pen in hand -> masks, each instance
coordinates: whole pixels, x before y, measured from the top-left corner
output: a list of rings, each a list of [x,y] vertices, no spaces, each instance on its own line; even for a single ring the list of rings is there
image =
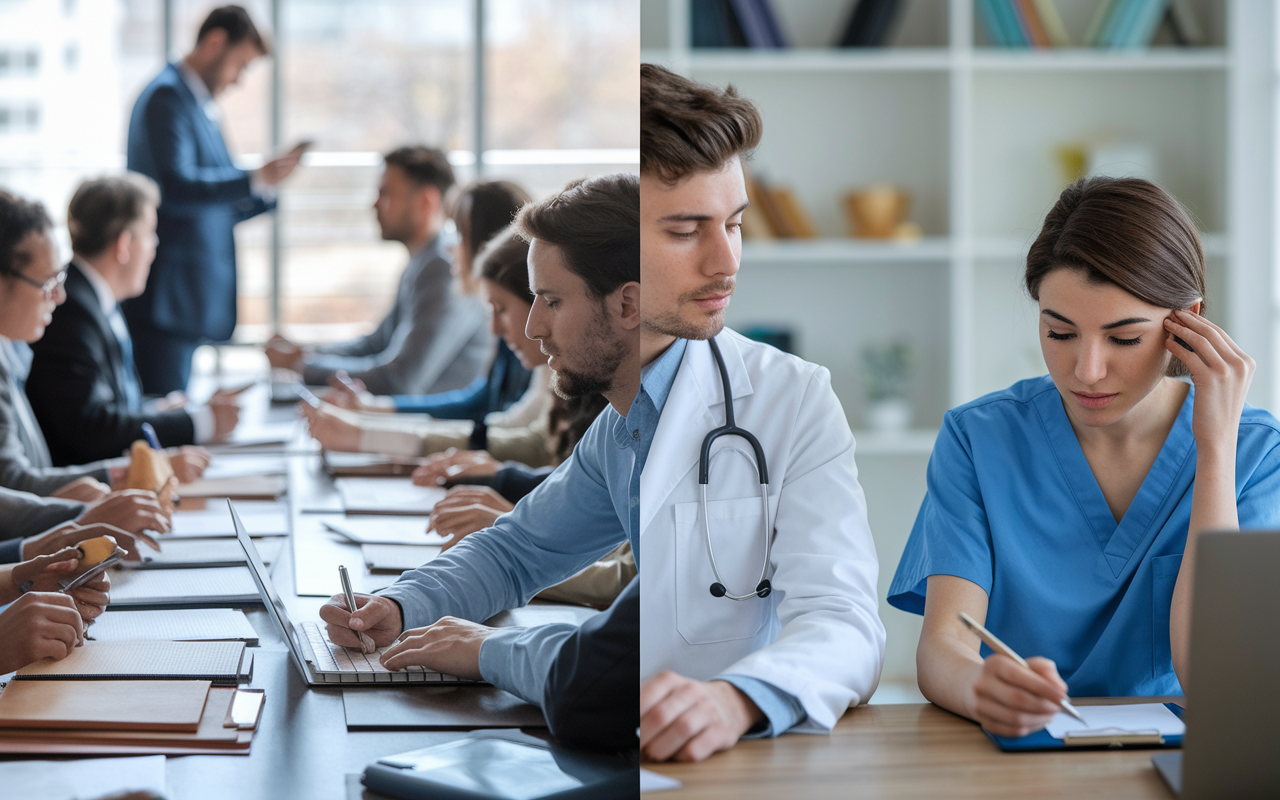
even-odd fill
[[[994,651],[1012,659],[1024,668],[1031,669],[1024,659],[965,612],[961,611],[959,617],[963,624],[973,632],[990,648]],[[1084,725],[1088,724],[1068,699],[1064,698],[1058,702],[1062,710]]]
[[[339,565],[339,574],[343,592],[349,611],[354,613],[356,609],[356,604],[347,569],[344,565]],[[376,646],[371,638],[363,632],[356,632],[354,631],[359,638],[364,654],[372,653],[376,651]]]

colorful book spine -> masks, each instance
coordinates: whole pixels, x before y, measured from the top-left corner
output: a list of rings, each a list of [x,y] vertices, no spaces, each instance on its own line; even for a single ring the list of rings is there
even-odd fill
[[[1001,47],[1010,46],[1004,35],[1003,28],[998,16],[998,12],[995,7],[998,0],[978,0],[978,9],[989,43],[994,46]]]
[[[1051,44],[1043,23],[1035,6],[1034,0],[1015,0],[1015,4],[1021,20],[1029,36],[1030,43],[1037,48],[1049,48]]]
[[[1036,7],[1052,47],[1065,48],[1071,46],[1071,40],[1065,25],[1059,13],[1053,0],[1035,0]]]

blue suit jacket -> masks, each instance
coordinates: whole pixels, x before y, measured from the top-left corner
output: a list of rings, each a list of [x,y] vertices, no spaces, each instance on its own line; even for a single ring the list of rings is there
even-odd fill
[[[218,126],[206,115],[172,62],[143,90],[133,109],[128,132],[127,168],[151,177],[161,187],[162,201],[158,211],[158,248],[144,295],[126,304],[127,316],[146,320],[154,327],[191,341],[222,341],[230,338],[236,322],[236,267],[233,228],[238,223],[275,206],[252,194],[248,173],[234,166]]]

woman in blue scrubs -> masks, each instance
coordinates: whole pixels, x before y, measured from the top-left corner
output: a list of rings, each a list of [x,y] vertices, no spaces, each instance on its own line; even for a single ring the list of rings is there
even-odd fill
[[[1280,424],[1271,414],[1244,404],[1255,363],[1224,331],[1204,318],[1204,259],[1196,227],[1176,200],[1153,184],[1137,179],[1092,178],[1065,189],[1028,254],[1024,283],[1039,306],[1040,341],[1049,376],[1023,381],[947,412],[928,467],[927,492],[890,590],[890,604],[925,616],[917,657],[919,686],[927,698],[1004,736],[1022,736],[1046,726],[1065,696],[1154,696],[1182,694],[1186,688],[1194,539],[1201,531],[1280,527]],[[1001,655],[991,655],[957,618],[965,610],[1029,661],[1030,670]]]

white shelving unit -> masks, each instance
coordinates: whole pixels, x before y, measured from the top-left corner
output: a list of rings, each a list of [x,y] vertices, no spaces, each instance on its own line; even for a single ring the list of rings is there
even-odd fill
[[[1249,402],[1272,409],[1280,381],[1276,369],[1276,205],[1277,4],[1255,0],[1191,0],[1206,35],[1205,47],[1175,48],[1164,32],[1151,49],[1117,52],[1085,48],[1039,51],[987,47],[973,0],[906,0],[902,23],[886,49],[832,49],[854,0],[772,1],[793,48],[781,51],[691,49],[688,0],[641,0],[642,58],[714,85],[732,84],[762,110],[766,134],[748,167],[772,183],[792,188],[821,231],[823,239],[744,243],[743,271],[729,317],[731,326],[784,325],[794,330],[798,354],[827,367],[859,441],[858,461],[881,562],[880,597],[884,595],[924,492],[924,465],[945,409],[1043,372],[1035,308],[1020,286],[1024,255],[1064,183],[1054,152],[1061,146],[1105,137],[1147,145],[1158,158],[1158,180],[1187,206],[1201,225],[1209,268],[1209,311],[1260,364]],[[896,340],[911,344],[915,365],[911,399],[915,430],[894,437],[866,432],[860,361],[864,347]],[[888,182],[907,190],[913,198],[911,218],[923,227],[924,241],[903,245],[848,239],[839,199],[852,188]],[[891,636],[884,680],[912,684],[919,619],[881,608]],[[1076,42],[1101,0],[1055,0]]]
[[[1192,4],[1207,35],[1207,47],[1169,47],[1166,32],[1153,48],[1127,52],[1082,48],[1042,51],[986,47],[973,0],[908,0],[899,31],[886,49],[830,48],[853,4],[851,0],[772,3],[795,47],[779,51],[690,48],[688,0],[642,0],[642,57],[712,84],[731,83],[760,106],[765,118],[765,137],[749,167],[771,181],[794,188],[825,238],[744,244],[743,264],[770,271],[768,303],[752,301],[754,276],[743,281],[729,318],[736,324],[780,322],[795,327],[801,354],[829,367],[855,429],[865,417],[856,357],[866,345],[904,336],[919,358],[912,402],[916,426],[935,429],[945,409],[1042,371],[1030,303],[1019,290],[1021,259],[1063,183],[1053,152],[1059,146],[1102,137],[1142,143],[1156,152],[1160,181],[1185,203],[1202,225],[1211,274],[1210,308],[1265,366],[1271,363],[1270,309],[1255,301],[1256,289],[1271,286],[1271,237],[1264,231],[1232,225],[1232,208],[1272,206],[1258,176],[1273,159],[1244,129],[1268,113],[1242,101],[1250,79],[1270,66],[1273,48],[1253,31],[1274,29],[1276,12],[1270,3],[1197,0]],[[901,186],[913,195],[912,217],[924,227],[926,239],[906,246],[847,239],[838,199],[850,189],[882,181]],[[897,324],[881,332],[863,323],[863,309],[886,284],[896,281],[920,289],[922,303],[894,308]],[[1058,5],[1077,41],[1100,0],[1059,0]],[[842,319],[843,342],[823,344],[820,317],[834,313]],[[1254,404],[1270,404],[1270,379],[1255,381]],[[912,331],[938,332],[937,319],[943,320],[941,336],[928,340]],[[791,270],[786,288],[775,285],[779,271]],[[838,349],[845,354],[829,363],[821,357]],[[926,369],[943,373],[940,381],[923,376]]]

